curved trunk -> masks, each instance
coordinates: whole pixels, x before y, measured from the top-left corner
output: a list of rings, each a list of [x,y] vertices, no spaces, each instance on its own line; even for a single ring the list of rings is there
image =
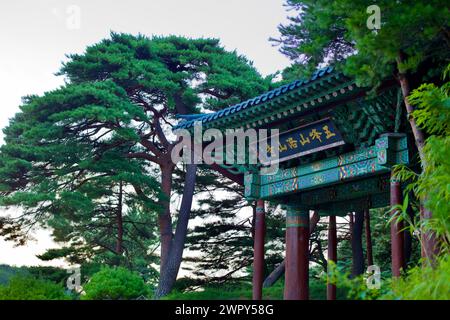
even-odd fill
[[[264,281],[263,283],[263,287],[266,288],[271,286],[284,274],[285,270],[285,260],[283,260],[270,274]]]
[[[160,273],[164,273],[164,264],[166,263],[170,250],[171,243],[173,235],[172,230],[172,221],[170,211],[170,199],[172,188],[172,180],[173,166],[162,167],[162,165],[161,170],[162,177],[161,180],[161,187],[162,191],[166,198],[162,203],[163,205],[163,212],[159,215],[158,220],[161,241],[160,268]]]
[[[167,257],[161,271],[158,287],[155,293],[155,297],[159,298],[168,294],[171,290],[176,280],[179,269],[181,264],[184,247],[187,234],[188,222],[189,221],[191,208],[195,186],[197,165],[188,163],[181,205],[176,228],[174,237],[170,245],[170,253]]]
[[[424,170],[427,165],[423,150],[425,143],[425,136],[423,131],[418,126],[412,114],[414,107],[409,103],[408,98],[411,92],[410,83],[407,75],[403,72],[399,71],[399,82],[401,87],[408,118],[413,134],[421,162],[422,170]],[[435,236],[432,231],[426,231],[422,230],[421,244],[422,248],[422,257],[429,261],[433,266],[437,250],[437,241]],[[425,208],[426,197],[420,200],[421,206],[421,220],[424,221],[432,217],[432,212]],[[405,60],[404,54],[400,52],[397,58],[397,66],[400,66]]]
[[[407,98],[411,92],[409,81],[405,73],[399,73],[399,81],[401,88],[404,102],[407,113],[408,118],[413,134],[415,141],[416,146],[418,150],[419,156],[422,164],[422,168],[426,167],[426,162],[425,162],[423,150],[425,142],[425,137],[423,131],[418,127],[414,118],[412,115],[414,108],[409,102]]]

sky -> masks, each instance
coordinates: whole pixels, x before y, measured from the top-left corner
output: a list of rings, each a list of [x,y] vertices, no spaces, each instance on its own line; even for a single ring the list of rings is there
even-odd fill
[[[277,25],[285,22],[288,13],[283,5],[284,0],[131,0],[124,1],[90,0],[15,0],[0,2],[0,128],[6,127],[10,118],[18,111],[22,96],[33,94],[41,94],[64,84],[64,78],[55,76],[67,54],[74,53],[82,53],[87,46],[109,36],[110,31],[150,35],[180,35],[194,38],[203,37],[219,38],[223,46],[228,50],[235,50],[251,59],[261,74],[266,75],[280,71],[289,65],[289,61],[267,39],[278,36]],[[61,261],[43,263],[35,255],[57,246],[51,239],[48,231],[38,230],[35,235],[36,240],[31,242],[25,247],[16,247],[0,238],[0,264],[23,265],[62,265]],[[0,132],[0,145],[4,137]],[[6,212],[0,210],[0,215]]]

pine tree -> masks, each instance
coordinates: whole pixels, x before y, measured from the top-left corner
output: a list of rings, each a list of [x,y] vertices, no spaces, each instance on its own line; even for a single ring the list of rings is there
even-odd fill
[[[224,50],[216,39],[188,39],[174,36],[148,38],[144,36],[112,33],[110,38],[88,47],[83,54],[70,55],[58,74],[66,77],[67,84],[40,97],[34,96],[26,97],[20,111],[5,130],[5,144],[1,149],[0,170],[1,190],[5,197],[3,204],[21,205],[32,226],[37,221],[45,222],[49,216],[60,214],[60,206],[68,211],[77,209],[79,205],[90,204],[85,193],[78,190],[86,181],[110,175],[113,169],[120,174],[121,165],[133,166],[131,175],[120,179],[132,186],[136,197],[149,204],[158,203],[162,208],[158,218],[161,247],[160,280],[157,297],[169,293],[178,272],[193,193],[185,192],[186,200],[178,218],[174,233],[173,217],[170,208],[170,199],[173,191],[172,181],[175,165],[171,159],[171,151],[176,143],[170,139],[170,129],[175,114],[185,114],[208,110],[216,110],[253,96],[268,89],[272,77],[263,79],[246,58]],[[189,189],[195,176],[195,166],[188,167],[191,181],[185,184]],[[157,170],[161,197],[154,181],[153,170]],[[15,235],[19,229],[9,228]]]

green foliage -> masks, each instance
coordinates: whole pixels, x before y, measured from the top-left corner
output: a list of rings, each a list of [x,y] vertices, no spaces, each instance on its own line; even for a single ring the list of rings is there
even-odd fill
[[[65,285],[66,281],[69,276],[67,270],[61,268],[42,266],[29,266],[31,267],[26,267],[26,269],[30,275],[36,278],[37,278],[50,281],[58,284]]]
[[[450,91],[450,82],[447,82],[440,87],[433,84],[423,84],[418,89],[414,90],[409,98],[412,104],[416,105],[416,109],[413,114],[419,126],[427,130],[431,135],[427,138],[424,149],[424,155],[427,165],[420,175],[405,167],[397,167],[396,174],[402,179],[409,182],[407,189],[413,191],[418,198],[426,198],[426,206],[433,214],[432,219],[423,219],[417,227],[426,230],[431,230],[439,237],[441,244],[441,249],[443,254],[449,254],[450,240],[450,160],[450,99],[449,95]],[[446,73],[450,70],[448,65]]]
[[[50,281],[41,279],[37,279],[30,276],[22,276],[19,275],[12,277],[6,285],[0,286],[0,300],[67,300],[71,298],[64,293],[64,288],[60,285],[54,283]]]
[[[144,281],[136,272],[132,272],[122,267],[110,268],[112,267],[104,267],[99,272],[95,273],[87,284],[83,288],[86,294],[81,296],[83,300],[118,300],[135,299],[144,296],[148,296],[149,290]]]
[[[413,114],[419,126],[427,130],[431,135],[427,140],[424,150],[427,166],[420,176],[414,189],[419,196],[427,197],[426,205],[433,214],[429,227],[433,230],[442,241],[442,248],[448,255],[450,243],[450,130],[450,82],[447,82],[440,87],[430,84],[425,84],[413,91],[409,98],[412,104],[416,105],[416,109]],[[448,65],[444,74],[448,77],[450,70],[450,65]]]
[[[185,292],[175,291],[168,295],[163,298],[165,300],[236,300],[251,300],[252,292],[249,285],[243,285],[242,284],[243,288],[234,288],[236,287],[228,288],[222,285],[222,288],[216,287],[209,288],[209,287],[204,288],[204,290],[200,291]]]
[[[83,288],[86,295],[82,295],[82,299],[87,300],[118,300],[135,299],[149,294],[149,290],[141,276],[135,272],[130,271],[122,267],[104,267],[98,272],[94,274],[87,284]]]
[[[380,278],[381,282],[381,288],[370,288],[367,284],[367,276],[363,275],[356,277],[352,277],[350,272],[347,271],[346,270],[330,261],[328,275],[330,283],[337,284],[335,285],[346,293],[346,298],[352,300],[375,300],[379,298],[386,290],[389,290],[390,277],[390,273],[386,279]],[[326,281],[326,277],[324,277],[324,281]]]
[[[450,15],[447,0],[414,0],[398,1],[384,0],[375,2],[366,0],[341,0],[333,1],[319,0],[287,0],[287,6],[293,9],[296,14],[290,18],[290,23],[280,26],[281,38],[273,40],[281,44],[281,50],[296,63],[284,73],[289,77],[301,75],[305,69],[310,71],[325,63],[343,62],[343,67],[348,74],[355,77],[358,83],[364,85],[378,85],[384,79],[399,71],[412,74],[419,70],[426,77],[435,76],[437,71],[448,59],[449,27]],[[367,21],[370,16],[366,9],[374,4],[380,7],[381,23],[379,30],[370,30],[367,26]]]
[[[27,266],[17,267],[6,265],[0,265],[0,284],[7,284],[9,281],[9,279],[15,276],[30,277],[38,279],[47,280],[59,284],[64,285],[69,275],[65,269],[55,267],[43,266]]]
[[[16,275],[24,275],[28,274],[24,267],[17,267],[6,265],[0,265],[0,285],[4,285],[8,283],[10,278],[11,278]]]
[[[184,257],[185,261],[189,261],[192,273],[196,276],[193,287],[206,284],[210,287],[212,283],[228,283],[240,279],[243,283],[251,278],[251,266],[253,259],[253,248],[252,229],[253,218],[252,213],[244,215],[242,211],[246,207],[255,210],[254,205],[245,201],[242,187],[234,184],[230,186],[230,182],[220,176],[220,174],[200,169],[197,181],[197,187],[201,192],[197,193],[199,200],[199,208],[191,211],[192,217],[202,218],[205,222],[192,228],[189,233],[186,244],[188,249],[197,252],[201,252],[201,256]],[[266,257],[265,272],[267,276],[275,266],[283,260],[281,253],[284,249],[284,218],[280,212],[276,212],[274,207],[267,207],[266,222],[266,234],[267,238],[266,247],[267,253]],[[214,193],[210,191],[214,187]]]
[[[232,184],[220,174],[204,167],[200,167],[197,174],[196,191],[199,206],[191,211],[191,216],[198,219],[202,219],[203,223],[195,226],[189,232],[185,247],[200,254],[190,255],[186,254],[183,258],[185,262],[183,268],[196,276],[191,279],[178,279],[175,288],[181,291],[186,289],[211,288],[213,283],[220,285],[226,283],[228,287],[237,282],[239,287],[251,280],[253,256],[253,240],[252,236],[254,219],[251,209],[255,210],[254,204],[244,200],[243,188],[236,184]],[[266,204],[266,239],[265,246],[266,250],[264,270],[264,275],[268,276],[283,259],[285,231],[285,219],[284,212],[275,205]],[[323,254],[327,244],[319,235],[327,226],[319,223],[311,236],[310,260],[323,266],[327,264]],[[176,184],[182,184],[183,180],[175,179]],[[248,214],[243,212],[244,208],[248,210]]]
[[[355,300],[446,300],[450,299],[450,260],[448,255],[441,257],[434,268],[429,265],[419,266],[409,269],[403,277],[393,279],[389,276],[381,276],[381,287],[378,289],[371,289],[367,286],[366,277],[361,277],[351,278],[349,274],[332,263],[330,273],[331,281],[347,291],[347,298]]]
[[[408,231],[432,231],[441,242],[440,253],[434,266],[427,263],[413,267],[401,278],[383,281],[381,291],[372,291],[367,288],[362,279],[349,279],[347,275],[339,270],[335,271],[334,275],[336,283],[349,287],[351,298],[369,299],[448,300],[450,291],[450,257],[449,253],[450,227],[449,205],[450,201],[450,152],[450,129],[448,120],[450,119],[449,88],[448,82],[439,87],[432,84],[425,84],[413,91],[410,100],[417,108],[413,115],[416,119],[418,124],[432,134],[426,140],[424,152],[427,165],[420,175],[410,169],[403,167],[396,167],[396,175],[408,183],[406,193],[413,191],[417,198],[426,198],[425,206],[434,214],[428,219],[421,219],[419,224],[416,219],[411,219],[406,209],[410,203],[408,195],[405,199],[405,203],[395,208],[402,210],[402,214],[399,218],[407,221],[410,226]]]
[[[435,267],[431,267],[430,265],[418,266],[409,270],[406,277],[394,280],[391,287],[391,290],[382,296],[381,299],[410,300],[450,300],[450,259],[448,255],[443,255],[437,262]]]
[[[252,300],[252,289],[250,283],[241,283],[237,286],[230,286],[226,285],[216,286],[208,286],[199,291],[192,291],[188,292],[174,291],[163,299],[168,300]],[[326,300],[326,283],[321,279],[316,279],[310,278],[309,288],[311,300]],[[279,281],[271,287],[267,288],[263,288],[263,300],[282,300],[284,292],[284,281]],[[337,293],[337,300],[346,299],[347,288],[338,288]]]
[[[372,253],[374,262],[380,269],[383,275],[387,278],[391,276],[391,254],[390,217],[390,207],[370,209],[370,220],[372,247]],[[407,263],[414,266],[420,258],[420,241],[412,234],[415,229],[415,222],[418,216],[418,211],[415,207],[412,211],[405,211],[404,217],[405,217],[404,225],[405,231],[411,233],[411,248]],[[350,273],[352,269],[352,254],[350,234],[338,241],[338,269],[345,273]],[[366,237],[362,236],[362,244],[364,257],[367,257],[367,252]],[[367,268],[367,260],[364,260],[365,266]],[[411,205],[412,200],[409,204]]]
[[[174,36],[149,38],[141,35],[111,33],[111,37],[88,47],[84,53],[70,55],[58,73],[66,78],[66,85],[40,96],[24,97],[20,110],[5,129],[5,143],[0,149],[0,206],[20,206],[24,210],[20,218],[2,217],[0,221],[0,235],[19,244],[25,244],[28,230],[36,226],[52,227],[54,240],[67,244],[62,248],[49,251],[40,256],[44,261],[62,257],[73,263],[83,264],[87,262],[114,265],[124,265],[133,270],[148,271],[146,277],[156,279],[156,271],[149,266],[159,262],[153,253],[158,244],[157,227],[159,213],[169,206],[168,195],[161,192],[158,169],[172,167],[170,152],[174,145],[168,133],[176,115],[209,110],[216,110],[254,96],[271,87],[271,77],[263,78],[245,57],[225,50],[216,39],[189,39]],[[120,243],[118,215],[122,216],[123,235]]]

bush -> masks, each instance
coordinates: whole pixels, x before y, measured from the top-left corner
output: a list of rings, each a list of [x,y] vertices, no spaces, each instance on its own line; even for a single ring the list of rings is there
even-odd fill
[[[24,267],[18,267],[6,265],[0,265],[0,285],[6,285],[9,281],[11,277],[18,275],[26,275],[27,273]]]
[[[84,287],[85,295],[81,296],[83,300],[118,300],[135,299],[148,294],[148,290],[142,278],[136,273],[128,270],[122,267],[110,268],[112,267],[104,267],[98,272],[94,274],[90,280]]]
[[[66,282],[69,275],[66,269],[61,268],[45,266],[32,266],[30,267],[26,267],[27,272],[33,277],[41,279],[50,281],[58,284],[65,285]]]
[[[60,285],[54,283],[48,280],[38,279],[28,276],[17,275],[12,277],[6,285],[0,286],[0,300],[66,300],[71,298],[64,293],[64,288]]]
[[[450,300],[450,257],[447,255],[440,258],[435,268],[433,268],[429,265],[425,267],[418,266],[408,271],[407,276],[403,279],[394,280],[392,284],[392,288],[390,292],[381,297],[381,299],[412,300]]]

